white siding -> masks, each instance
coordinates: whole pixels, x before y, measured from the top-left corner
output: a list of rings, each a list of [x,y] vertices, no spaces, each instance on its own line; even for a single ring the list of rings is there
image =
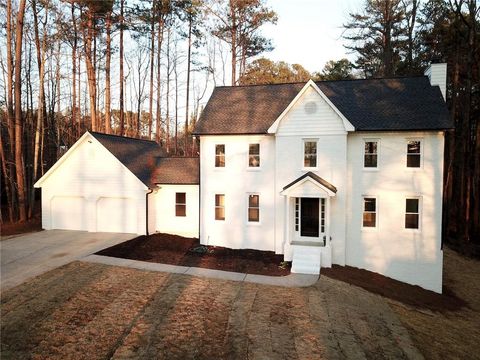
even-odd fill
[[[145,234],[146,226],[145,195],[148,188],[137,178],[106,149],[90,136],[87,136],[45,180],[42,185],[42,227],[47,230],[55,226],[52,219],[52,214],[69,213],[69,206],[65,205],[60,207],[52,208],[52,202],[55,198],[64,197],[73,197],[82,198],[82,211],[84,215],[82,221],[82,229],[89,231],[98,231],[97,203],[102,198],[111,198],[128,200],[129,207],[120,206],[115,208],[110,214],[111,218],[117,220],[122,218],[134,216],[135,229],[130,225],[128,230],[140,234]]]
[[[155,200],[156,214],[156,231],[164,233],[174,234],[187,237],[199,237],[199,185],[164,185],[160,184],[158,189],[153,195]],[[177,217],[175,211],[176,192],[182,192],[186,193],[186,217]]]
[[[436,291],[441,293],[442,276],[441,225],[442,207],[443,151],[444,141],[442,133],[374,133],[356,133],[348,135],[348,190],[350,195],[347,209],[348,219],[346,264],[380,273],[395,279]],[[412,196],[421,198],[421,230],[404,229],[405,199]],[[363,170],[363,149],[364,139],[373,137],[380,140],[380,154],[378,160],[378,170]],[[377,196],[377,229],[362,230],[362,199],[364,195]],[[406,168],[406,141],[411,138],[422,139],[422,167],[418,169]]]
[[[274,170],[275,152],[275,142],[273,136],[202,136],[200,140],[201,152],[201,215],[200,239],[202,244],[223,246],[233,248],[249,248],[263,250],[275,250],[274,242],[275,204],[275,174]],[[256,193],[260,195],[260,223],[247,223],[247,199],[248,193]],[[248,152],[249,144],[260,142],[260,155],[261,167],[257,169],[248,168]],[[225,221],[215,221],[215,194],[225,194]],[[225,144],[226,164],[225,168],[214,168],[215,144]]]
[[[345,129],[342,120],[332,108],[320,95],[313,87],[309,87],[301,97],[292,107],[281,121],[276,134],[277,136],[294,135],[303,135],[316,136],[320,135],[345,133]]]

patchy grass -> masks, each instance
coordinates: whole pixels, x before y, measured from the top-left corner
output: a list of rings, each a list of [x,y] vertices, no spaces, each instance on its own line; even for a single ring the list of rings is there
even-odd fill
[[[90,263],[75,262],[54,270],[1,294],[1,358],[69,359],[130,358],[155,359],[291,359],[397,358],[401,359],[421,357],[403,326],[383,298],[356,287],[325,277],[314,286],[306,288],[288,288],[137,270]]]
[[[244,273],[277,276],[284,276],[290,274],[291,263],[283,262],[283,255],[277,255],[271,251],[263,251],[247,249],[231,249],[223,247],[200,245],[199,240],[195,238],[187,238],[175,235],[165,234],[153,234],[148,236],[142,236],[106,249],[96,253],[99,255],[153,262],[184,266],[205,268]]]

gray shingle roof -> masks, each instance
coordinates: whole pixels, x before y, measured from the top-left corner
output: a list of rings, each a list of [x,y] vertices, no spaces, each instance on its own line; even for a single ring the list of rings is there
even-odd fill
[[[157,159],[157,169],[152,177],[152,182],[159,184],[199,184],[199,157],[193,157],[187,158],[185,157],[171,157],[167,158],[161,158]]]
[[[154,184],[152,181],[152,176],[156,169],[157,157],[166,156],[165,152],[156,142],[152,141],[106,134],[94,132],[90,133],[141,181],[148,187],[152,187]]]
[[[427,77],[415,77],[384,79],[372,79],[316,82],[318,86],[343,115],[350,121],[357,131],[408,130],[440,130],[454,128],[449,113],[438,86],[431,86]],[[303,87],[305,83],[282,84],[226,87],[216,87],[194,131],[197,135],[230,134],[266,134],[268,129]]]
[[[283,186],[283,190],[285,190],[291,187],[305,178],[308,177],[312,178],[315,181],[320,184],[334,193],[338,192],[337,191],[337,188],[333,185],[319,176],[314,173],[309,171],[293,181],[284,187]]]

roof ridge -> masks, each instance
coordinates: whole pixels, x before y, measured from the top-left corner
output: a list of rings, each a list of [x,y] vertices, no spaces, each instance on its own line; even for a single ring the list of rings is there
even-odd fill
[[[132,140],[147,142],[155,144],[159,146],[160,146],[156,141],[152,140],[137,138],[126,136],[119,135],[115,134],[110,134],[93,131],[88,131],[89,133],[93,135],[97,134],[97,135],[113,137],[125,139]]]
[[[366,81],[392,80],[398,79],[421,78],[427,77],[424,75],[406,75],[402,76],[383,77],[365,78],[344,79],[338,80],[319,80],[313,81],[316,83],[326,83],[343,82]],[[285,82],[281,83],[261,84],[256,84],[234,85],[236,86],[228,85],[216,86],[215,89],[226,88],[238,88],[251,87],[268,86],[291,85],[302,84],[306,84],[309,80],[307,81]]]

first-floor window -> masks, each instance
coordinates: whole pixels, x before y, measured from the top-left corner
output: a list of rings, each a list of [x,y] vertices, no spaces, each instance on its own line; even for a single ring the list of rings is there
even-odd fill
[[[176,216],[178,217],[182,217],[186,216],[186,193],[182,192],[183,193],[176,193],[175,208]]]
[[[259,206],[259,195],[254,194],[250,194],[248,197],[248,221],[251,222],[259,222],[260,209]]]
[[[363,227],[369,227],[373,228],[376,227],[377,215],[376,198],[370,197],[364,197],[363,200]]]
[[[419,207],[419,199],[417,198],[407,198],[406,201],[405,224],[405,228],[408,229],[419,229],[419,214],[420,216]]]
[[[216,194],[215,197],[215,220],[225,220],[225,195],[223,194]]]

